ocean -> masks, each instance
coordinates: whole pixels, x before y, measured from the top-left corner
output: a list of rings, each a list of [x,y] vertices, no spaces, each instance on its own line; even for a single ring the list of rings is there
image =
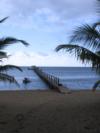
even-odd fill
[[[41,67],[42,70],[47,73],[58,77],[60,79],[60,83],[61,83],[66,87],[67,87],[72,90],[86,90],[91,89],[96,81],[100,79],[100,75],[96,74],[97,73],[90,68],[88,67]],[[11,84],[7,82],[0,82],[0,90],[42,90],[49,89],[47,85],[39,78],[33,70],[29,70],[28,67],[22,67],[23,72],[21,72],[15,69],[11,70],[10,70],[6,72],[5,73],[9,74],[15,77],[18,82],[20,86],[14,85],[16,84]],[[26,84],[23,83],[23,79],[26,77],[28,78],[32,81],[30,83]],[[99,87],[98,89],[100,89]]]

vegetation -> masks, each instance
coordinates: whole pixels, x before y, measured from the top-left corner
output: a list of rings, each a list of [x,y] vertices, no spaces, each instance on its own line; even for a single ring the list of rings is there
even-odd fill
[[[91,24],[85,24],[81,26],[76,28],[76,29],[73,33],[70,40],[69,44],[63,44],[59,45],[56,47],[56,51],[62,50],[63,49],[70,53],[75,54],[75,58],[76,57],[84,63],[90,63],[92,64],[92,68],[94,68],[98,73],[99,75],[100,73],[100,20],[97,21],[97,22],[90,25]],[[100,83],[100,81],[97,81],[95,85],[93,86],[93,90],[97,89],[96,88]],[[100,13],[100,1],[98,0],[98,13]]]
[[[5,38],[1,38],[0,41],[0,61],[2,62],[3,57],[4,58],[8,58],[8,57],[7,53],[2,51],[4,48],[12,44],[20,42],[21,43],[25,45],[26,46],[30,45],[29,44],[23,40],[21,40],[11,37],[7,37]],[[6,71],[10,69],[14,69],[14,68],[19,70],[22,71],[21,68],[17,67],[19,66],[10,65],[6,65],[4,66],[0,65],[0,81],[4,81],[5,82],[6,81],[12,83],[14,83],[18,85],[18,84],[14,77],[10,75],[5,74],[4,71]],[[6,17],[2,19],[1,18],[0,23],[2,23],[7,19],[9,18],[7,17]]]

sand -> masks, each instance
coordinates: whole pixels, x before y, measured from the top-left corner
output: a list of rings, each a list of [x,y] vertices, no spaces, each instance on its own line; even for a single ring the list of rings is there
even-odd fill
[[[56,92],[48,91],[4,91],[0,92],[0,133],[100,133],[100,91],[98,91],[94,93],[90,91],[79,91],[73,92],[70,94],[60,94]]]

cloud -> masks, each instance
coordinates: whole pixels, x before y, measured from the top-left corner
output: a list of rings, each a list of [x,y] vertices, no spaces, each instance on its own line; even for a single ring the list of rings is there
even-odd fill
[[[41,52],[49,52],[49,49],[54,49],[58,43],[59,44],[63,42],[66,43],[68,40],[65,38],[69,37],[71,32],[74,27],[82,23],[89,22],[93,22],[95,18],[95,4],[96,0],[0,0],[0,18],[7,17],[5,16],[10,16],[10,18],[4,24],[2,30],[4,34],[2,35],[9,35],[9,34],[16,37],[25,39],[33,44],[29,50],[34,51],[32,50],[39,51],[40,53],[27,52],[29,53],[19,52],[13,54],[15,55],[11,57],[7,60],[4,60],[4,63],[12,64],[17,65],[36,65],[45,66],[43,65],[52,66],[78,66],[82,65],[73,58],[68,56],[51,53],[51,55],[46,54],[42,53]],[[11,51],[16,51],[16,48],[13,50]]]
[[[87,0],[89,1],[80,0],[82,1],[78,0],[58,0],[60,1],[56,0],[41,0],[43,1],[37,0],[36,1],[30,0],[1,0],[0,2],[0,6],[3,13],[8,12],[9,16],[10,14],[17,15],[22,14],[24,17],[24,15],[26,16],[30,14],[35,14],[33,13],[37,10],[41,10],[43,12],[43,9],[44,11],[44,15],[46,13],[48,14],[49,9],[50,10],[54,12],[56,14],[58,14],[63,17],[72,17],[81,15],[86,14],[84,15],[89,14],[90,14],[94,12],[94,4],[95,0]],[[48,9],[48,11],[46,10],[44,10],[44,9]],[[2,8],[5,7],[7,8]]]
[[[14,53],[12,57],[11,55],[8,59],[4,59],[3,62],[3,64],[11,64],[21,66],[30,66],[34,65],[39,66],[84,66],[83,64],[76,60],[72,57],[67,55],[62,55],[61,53],[57,54],[58,53],[52,53],[48,55],[44,56],[43,53],[41,56],[41,53],[34,53],[36,52],[27,53],[19,51],[19,52]]]
[[[20,27],[28,27],[36,29],[41,29],[42,27],[42,31],[44,29],[50,30],[50,28],[54,29],[55,30],[60,28],[58,27],[63,27],[69,23],[71,22],[69,21],[76,23],[76,20],[80,18],[86,18],[85,20],[87,20],[87,17],[85,16],[90,16],[94,14],[95,12],[95,5],[94,7],[95,0],[87,0],[89,1],[83,0],[58,0],[41,0],[43,1],[38,0],[34,1],[35,0],[0,0],[0,16],[11,16],[11,23],[19,26],[20,24]]]

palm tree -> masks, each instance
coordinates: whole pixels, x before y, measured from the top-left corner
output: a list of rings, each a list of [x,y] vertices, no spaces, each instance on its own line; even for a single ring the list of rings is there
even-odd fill
[[[97,21],[97,22],[90,25],[89,24],[85,24],[81,26],[76,28],[76,29],[73,33],[70,40],[69,44],[63,44],[59,45],[56,47],[56,51],[62,50],[63,49],[67,51],[65,52],[74,53],[76,58],[80,60],[84,63],[90,63],[92,64],[92,68],[94,68],[100,75],[100,21]],[[93,87],[93,92],[96,88],[100,83],[100,81],[97,81],[95,85]],[[98,4],[100,4],[100,1],[98,0]],[[97,11],[100,11],[100,7],[99,5],[99,10]],[[80,46],[79,43],[82,43]]]
[[[1,62],[3,58],[8,58],[8,57],[7,53],[2,51],[4,48],[12,44],[20,42],[21,43],[25,45],[26,46],[30,45],[26,42],[26,41],[18,39],[11,37],[7,37],[5,38],[1,38],[0,41],[0,60]],[[14,68],[19,70],[22,71],[22,69],[16,66],[12,65],[6,65],[4,66],[0,65],[0,81],[4,81],[5,82],[6,81],[12,83],[14,83],[18,85],[18,84],[14,77],[6,74],[3,72],[6,71],[10,69],[13,69]],[[6,17],[2,19],[1,18],[0,23],[2,23],[7,19],[9,18],[7,17]]]

